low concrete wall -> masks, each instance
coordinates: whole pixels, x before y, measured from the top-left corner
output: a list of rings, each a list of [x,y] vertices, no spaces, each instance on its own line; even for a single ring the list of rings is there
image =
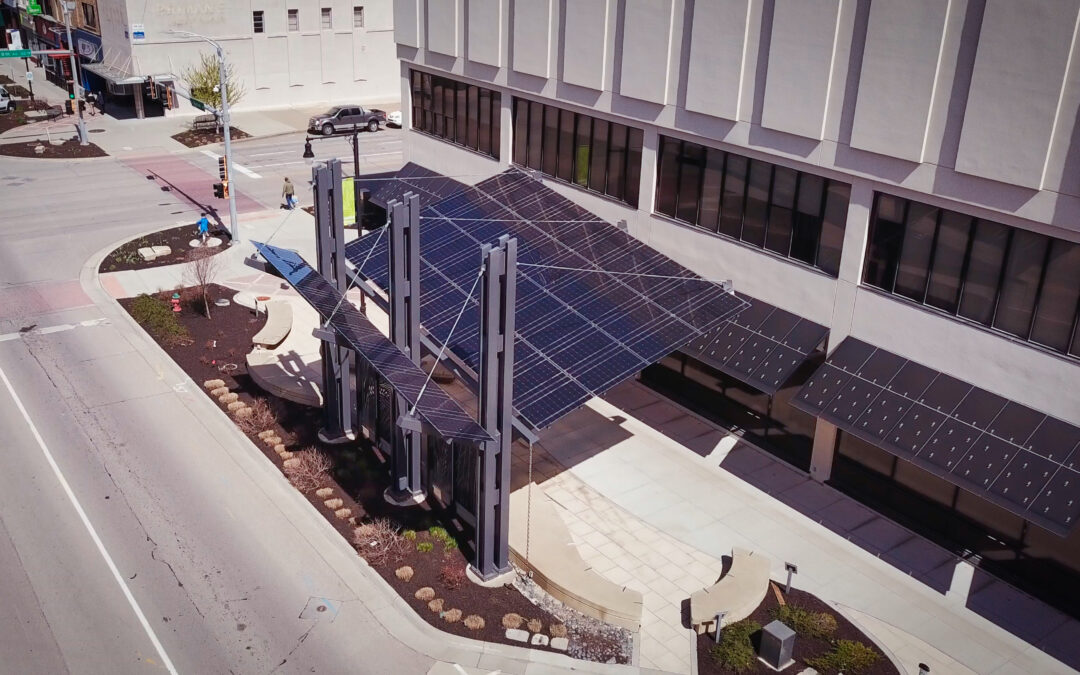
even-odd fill
[[[587,615],[636,632],[640,629],[642,613],[642,596],[640,592],[617,585],[589,569],[573,547],[570,533],[554,505],[543,489],[534,483],[532,488],[531,520],[532,524],[531,539],[527,545],[529,513],[529,485],[518,490],[510,496],[510,554],[514,564],[533,573],[533,580],[542,588],[562,603]]]

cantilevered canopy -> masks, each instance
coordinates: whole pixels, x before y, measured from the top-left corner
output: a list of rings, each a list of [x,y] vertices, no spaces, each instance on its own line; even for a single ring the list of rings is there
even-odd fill
[[[1080,428],[859,340],[849,337],[841,344],[791,401],[796,406],[894,455],[915,464],[1022,517],[1065,537],[1076,524],[1080,511]]]
[[[748,304],[717,283],[703,279],[515,168],[422,208],[420,228],[421,280],[421,324],[433,339],[443,343],[476,372],[479,367],[478,297],[466,298],[479,272],[482,245],[493,243],[504,234],[518,239],[518,268],[513,406],[518,419],[539,430],[692,340],[712,331]],[[387,239],[372,233],[348,244],[345,254],[361,275],[389,292]],[[451,339],[451,327],[462,305],[467,308]]]
[[[465,184],[437,173],[420,165],[410,162],[393,175],[373,177],[361,176],[357,179],[361,188],[370,190],[369,201],[385,209],[390,200],[399,199],[407,192],[412,192],[420,196],[422,207],[438,201],[466,188]]]
[[[492,437],[434,382],[428,382],[427,374],[416,365],[357,310],[332,286],[295,252],[253,241],[257,250],[317,311],[323,319],[359,357],[365,360],[412,406],[422,390],[423,394],[416,408],[416,414],[443,438],[479,442],[491,441]]]

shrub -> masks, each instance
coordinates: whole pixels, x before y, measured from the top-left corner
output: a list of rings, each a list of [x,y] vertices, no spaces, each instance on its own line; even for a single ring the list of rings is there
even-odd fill
[[[837,630],[837,623],[835,618],[832,614],[825,612],[813,612],[797,605],[789,604],[774,608],[771,613],[773,617],[789,626],[798,634],[802,636],[821,639],[827,639]]]
[[[340,498],[332,498],[324,501],[324,505],[331,510],[335,510],[342,508],[344,504],[343,500]]]
[[[421,553],[430,553],[433,549],[433,544],[430,542],[421,542],[416,545],[416,550]]]
[[[444,565],[439,573],[440,582],[449,590],[455,590],[464,585],[467,580],[466,572],[462,567],[455,565]]]
[[[433,526],[428,530],[428,534],[434,539],[440,541],[446,541],[447,538],[449,538],[449,533],[445,528],[437,526]]]
[[[316,490],[316,496],[322,499],[326,499],[330,497],[333,493],[333,488],[327,487],[321,487]]]
[[[268,401],[264,398],[256,398],[251,405],[252,413],[250,417],[239,424],[241,430],[248,434],[252,434],[260,430],[271,429],[276,425],[278,421],[277,416]],[[272,433],[271,436],[276,436],[276,433]]]
[[[337,509],[334,513],[336,518],[342,520],[346,520],[352,517],[352,513],[351,509],[347,508]]]
[[[251,408],[247,406],[243,406],[233,411],[233,415],[235,420],[239,423],[250,418],[252,414]]]
[[[289,470],[297,466],[298,468],[300,460],[294,457],[293,458],[285,459],[283,462],[283,470],[287,472]]]
[[[537,633],[541,632],[543,628],[543,623],[538,619],[533,618],[529,620],[526,625],[530,632]]]
[[[404,555],[406,542],[400,535],[396,527],[389,521],[385,519],[377,519],[354,528],[353,543],[363,557],[372,565],[378,565],[397,562]]]
[[[145,294],[142,294],[136,298],[132,305],[131,312],[132,317],[150,334],[163,342],[172,344],[188,338],[189,334],[187,330],[178,320],[169,303]]]
[[[258,432],[257,436],[260,440],[264,440],[272,436],[276,435],[275,431],[268,429]]]
[[[749,619],[745,619],[722,629],[720,643],[710,649],[710,653],[715,662],[720,666],[736,672],[743,672],[753,669],[757,662],[756,654],[750,637],[761,629],[761,624]]]
[[[507,629],[518,629],[522,624],[524,620],[519,614],[513,613],[503,615],[502,622],[503,627]]]
[[[414,597],[419,600],[426,602],[433,600],[435,596],[435,592],[433,588],[429,587],[422,587],[415,592]]]
[[[234,412],[239,409],[247,407],[246,403],[238,400],[234,400],[234,401],[227,403],[226,407],[230,412]]]
[[[414,570],[409,566],[404,566],[395,570],[395,576],[399,579],[406,582],[410,581],[414,574]]]
[[[223,387],[218,387],[209,392],[213,397],[219,397],[231,393],[227,387],[221,386]]]
[[[444,602],[442,598],[435,598],[427,603],[428,608],[433,612],[438,613],[443,610]]]
[[[413,541],[417,538],[417,534],[415,531],[410,529],[404,531],[403,536],[406,540]]]
[[[458,549],[458,545],[457,540],[449,536],[443,540],[443,549],[446,554],[454,550]]]
[[[456,622],[460,620],[462,616],[461,610],[454,608],[456,609],[451,609],[443,613],[442,618],[446,621],[450,623]]]
[[[238,394],[234,392],[228,392],[218,396],[218,402],[224,404],[228,404],[238,400],[239,398]]]
[[[463,621],[464,625],[471,630],[478,631],[484,629],[485,623],[482,617],[475,615],[469,615]]]
[[[330,478],[331,461],[328,456],[312,447],[293,455],[295,459],[299,460],[299,464],[285,471],[287,478],[294,487],[303,493],[307,493],[329,482]],[[283,451],[284,446],[279,443]]]
[[[549,632],[552,638],[565,638],[568,632],[567,627],[563,624],[552,624],[549,628]]]
[[[870,668],[880,657],[878,653],[870,647],[860,642],[842,639],[835,642],[831,651],[821,656],[807,659],[805,663],[825,675],[829,675],[842,672],[851,675],[856,675]]]
[[[212,379],[204,382],[203,386],[208,390],[212,390],[220,388],[225,386],[224,380],[219,379]],[[142,297],[150,297],[148,296],[139,296]]]

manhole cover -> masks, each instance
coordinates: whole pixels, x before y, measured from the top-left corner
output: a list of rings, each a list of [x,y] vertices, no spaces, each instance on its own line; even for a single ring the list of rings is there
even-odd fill
[[[90,128],[89,133],[103,133],[107,130],[103,129],[91,129]]]

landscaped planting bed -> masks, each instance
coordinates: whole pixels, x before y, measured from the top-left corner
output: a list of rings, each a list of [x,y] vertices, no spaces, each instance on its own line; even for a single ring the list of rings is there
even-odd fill
[[[860,629],[814,595],[795,589],[783,595],[775,584],[770,584],[770,589],[763,601],[750,617],[722,629],[720,645],[711,635],[697,635],[698,675],[763,674],[776,672],[758,660],[756,655],[762,627],[777,618],[796,632],[793,657],[796,663],[782,672],[799,673],[810,666],[822,675],[834,675],[839,672],[849,675],[900,675],[895,666]],[[784,597],[785,606],[780,604],[779,597]]]
[[[491,642],[527,646],[506,637],[507,626],[549,638],[564,636],[570,641],[566,654],[595,661],[629,663],[632,647],[628,632],[557,606],[526,579],[493,588],[481,587],[465,577],[469,542],[462,537],[458,521],[432,499],[417,507],[395,507],[382,498],[389,481],[388,460],[364,442],[328,446],[317,439],[321,410],[269,397],[248,377],[244,356],[251,348],[252,337],[262,328],[266,317],[234,303],[224,307],[212,306],[212,320],[203,317],[198,293],[180,290],[182,311],[176,314],[168,306],[171,290],[154,297],[145,296],[120,301],[185,372],[235,420],[243,432],[384,579],[426,622],[448,633]],[[236,292],[213,284],[209,288],[211,298],[231,298]],[[543,609],[525,596],[519,587],[550,610]],[[554,651],[553,647],[528,644],[530,648]]]
[[[197,147],[224,142],[224,136],[222,131],[210,129],[190,129],[176,134],[170,137],[188,147]],[[230,140],[237,140],[245,138],[250,138],[250,134],[243,131],[234,126],[230,126]]]
[[[99,272],[109,272],[145,269],[186,262],[192,249],[189,245],[191,240],[198,238],[198,227],[195,223],[182,225],[143,236],[122,245],[107,255],[99,266]],[[153,246],[169,246],[172,251],[169,255],[159,257],[150,262],[145,260],[138,254],[138,249]],[[211,234],[222,239],[221,245],[211,250],[224,251],[232,244],[227,229],[211,225]]]
[[[0,144],[0,155],[29,158],[62,159],[106,157],[107,153],[98,146],[92,143],[82,146],[77,138],[69,138],[56,144],[46,141],[16,142]],[[39,146],[43,148],[43,153],[37,153],[35,149]],[[21,113],[10,113],[17,115]]]

